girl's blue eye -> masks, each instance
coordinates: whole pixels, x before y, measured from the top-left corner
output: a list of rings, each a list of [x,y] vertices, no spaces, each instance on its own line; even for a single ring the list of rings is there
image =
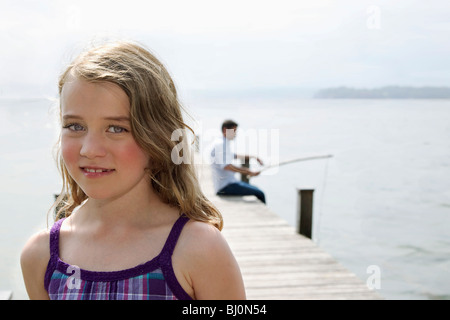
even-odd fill
[[[72,131],[80,131],[84,130],[83,126],[82,126],[79,124],[69,124],[62,127],[68,129]]]
[[[127,130],[121,127],[117,126],[111,126],[108,128],[108,132],[113,133],[122,133],[127,132]]]

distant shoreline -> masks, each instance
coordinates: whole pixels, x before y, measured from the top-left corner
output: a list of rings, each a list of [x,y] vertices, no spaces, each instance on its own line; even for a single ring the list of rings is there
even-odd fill
[[[315,99],[450,99],[450,87],[420,87],[398,86],[388,86],[372,89],[354,88],[342,86],[340,87],[328,88],[319,90],[314,96]]]
[[[404,86],[386,86],[375,88],[357,88],[344,86],[324,88],[323,89],[310,87],[282,87],[275,86],[271,87],[266,87],[218,89],[188,89],[180,90],[180,96],[183,100],[202,99],[206,98],[219,99],[283,99],[289,98],[296,99],[401,99],[450,99],[450,87],[440,86],[426,86],[422,87]],[[0,91],[0,103],[20,102],[23,103],[33,103],[44,100],[47,100],[52,103],[57,103],[58,99],[57,95],[52,96],[48,94],[36,95],[2,95]]]

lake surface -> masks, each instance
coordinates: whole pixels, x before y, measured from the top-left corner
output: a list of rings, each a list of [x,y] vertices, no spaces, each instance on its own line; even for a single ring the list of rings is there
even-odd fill
[[[268,204],[271,209],[291,224],[296,224],[297,188],[314,188],[314,211],[313,240],[365,282],[374,266],[381,272],[379,294],[388,299],[450,299],[450,121],[450,100],[347,100],[279,99],[190,97],[184,100],[187,108],[197,123],[191,122],[200,138],[200,152],[206,153],[209,145],[219,134],[222,120],[230,118],[239,123],[237,141],[238,149],[260,155],[267,164],[311,155],[332,154],[333,158],[299,162],[274,168],[250,181],[265,191]],[[26,298],[19,266],[20,250],[30,235],[46,225],[46,216],[53,200],[53,194],[60,191],[59,177],[51,151],[57,137],[58,127],[55,121],[54,102],[43,99],[24,100],[0,100],[0,141],[2,148],[0,155],[0,290],[13,290],[15,299]]]

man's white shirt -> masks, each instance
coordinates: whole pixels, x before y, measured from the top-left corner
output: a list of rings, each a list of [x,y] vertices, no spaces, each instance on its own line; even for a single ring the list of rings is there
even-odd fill
[[[211,161],[212,173],[215,191],[216,193],[223,188],[229,184],[237,182],[236,173],[232,171],[224,169],[226,166],[233,163],[235,158],[235,153],[231,150],[230,141],[224,137],[216,140],[211,151]]]

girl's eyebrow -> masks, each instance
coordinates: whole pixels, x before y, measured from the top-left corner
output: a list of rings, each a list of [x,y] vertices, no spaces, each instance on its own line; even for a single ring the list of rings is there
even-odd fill
[[[110,117],[105,117],[102,119],[110,121],[126,122],[130,122],[130,118],[127,116],[108,116]],[[67,114],[63,116],[64,121],[65,120],[72,119],[80,120],[84,119],[80,116],[76,115]]]
[[[111,117],[106,117],[103,119],[108,120],[109,120],[121,122],[130,122],[130,118],[126,116],[113,116]]]
[[[75,115],[67,114],[62,117],[64,120],[71,119],[76,119],[81,120],[82,118],[82,117]]]

